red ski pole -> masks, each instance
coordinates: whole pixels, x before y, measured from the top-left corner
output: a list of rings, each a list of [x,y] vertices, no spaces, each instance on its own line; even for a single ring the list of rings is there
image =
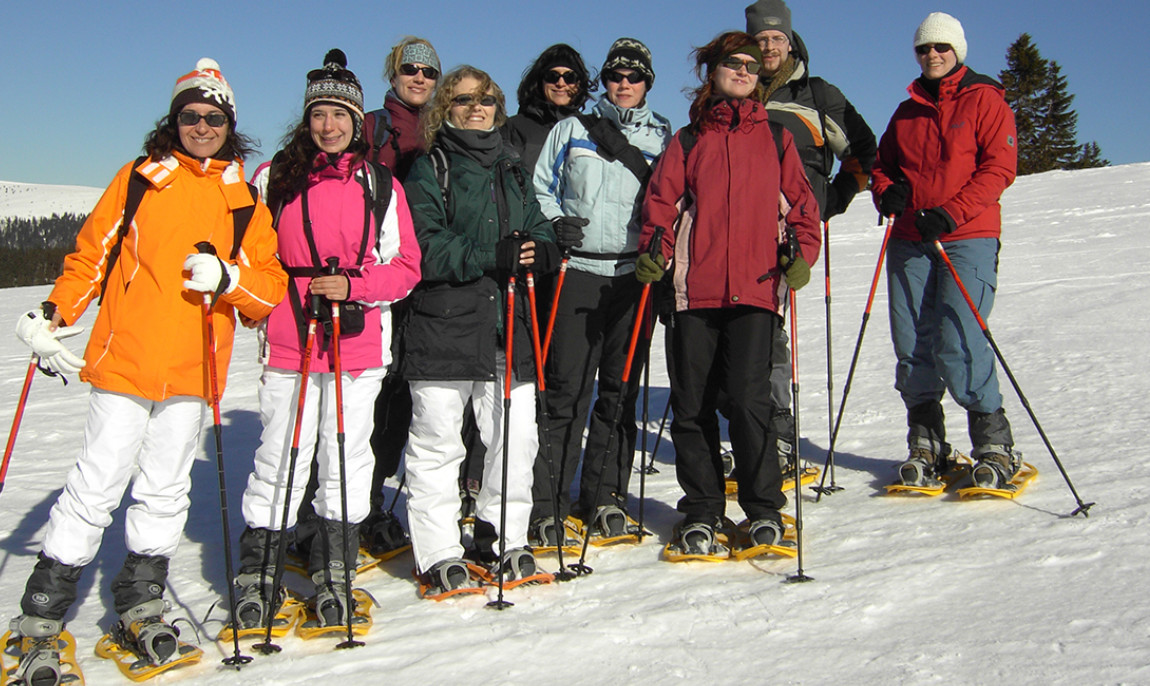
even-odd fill
[[[0,463],[0,491],[3,490],[10,460],[13,451],[16,438],[22,419],[34,374],[40,358],[33,352],[24,380],[21,393],[4,453],[2,463]]]
[[[565,251],[561,261],[553,295],[546,332],[542,348],[540,359],[542,365],[545,365],[549,351],[556,319],[560,295],[563,287],[570,257],[569,251]]]
[[[501,478],[501,501],[500,505],[499,552],[498,599],[488,603],[487,608],[501,610],[514,605],[504,599],[504,593],[506,542],[506,497],[508,477],[510,412],[513,365],[515,301],[516,278],[513,272],[508,279],[506,292],[505,343],[505,362],[503,390],[503,432]]]
[[[1069,516],[1074,516],[1081,513],[1087,518],[1094,503],[1084,503],[1071,482],[1070,478],[1041,425],[1030,404],[995,341],[986,323],[962,281],[956,269],[940,241],[935,240],[934,245],[939,255],[946,265],[981,329],[1018,396],[1076,501],[1078,506]]]

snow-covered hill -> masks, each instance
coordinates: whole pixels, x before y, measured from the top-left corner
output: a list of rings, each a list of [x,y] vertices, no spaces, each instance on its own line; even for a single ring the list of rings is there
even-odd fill
[[[1150,549],[1150,476],[1145,458],[1150,289],[1150,163],[1022,178],[1007,192],[999,290],[990,329],[1084,500],[1096,502],[1089,518],[1064,516],[1077,505],[1005,377],[1002,384],[1017,443],[1042,474],[1020,501],[891,498],[881,495],[905,449],[905,413],[892,385],[894,362],[886,322],[885,284],[879,287],[837,445],[839,493],[816,503],[806,494],[804,569],[815,581],[793,585],[781,583],[796,570],[794,561],[673,565],[658,559],[677,517],[673,449],[663,440],[656,474],[647,481],[646,523],[656,535],[641,546],[591,551],[593,574],[569,583],[513,591],[511,610],[491,612],[475,597],[437,604],[416,599],[409,556],[401,556],[358,580],[381,602],[364,648],[334,652],[335,640],[284,639],[282,654],[258,658],[238,676],[218,663],[232,649],[210,642],[224,615],[219,609],[204,623],[208,606],[226,595],[212,433],[204,430],[205,453],[193,470],[192,509],[184,543],[172,563],[168,599],[204,634],[205,662],[158,679],[157,683],[276,685],[374,681],[398,684],[1141,684],[1150,683],[1150,595],[1145,591]],[[83,385],[36,378],[0,505],[6,532],[0,540],[0,619],[14,616],[51,507],[80,444],[87,394]],[[838,406],[882,236],[867,198],[860,197],[846,215],[832,222],[834,405]],[[222,408],[232,533],[241,529],[239,501],[259,433],[255,338],[241,330]],[[824,289],[817,278],[799,296],[802,455],[821,464],[829,444]],[[89,684],[126,684],[112,665],[90,652],[103,627],[114,619],[108,585],[124,555],[121,511],[82,583],[81,600],[69,617]],[[0,335],[0,421],[6,430],[15,408],[29,354],[11,334]],[[9,289],[0,303],[0,330],[46,297],[48,287]],[[669,394],[660,345],[654,347],[651,415],[659,417]],[[951,440],[968,450],[964,413],[947,400]],[[633,477],[631,511],[638,512],[638,475]]]
[[[72,186],[41,184],[34,184],[0,181],[0,225],[10,219],[48,217],[54,214],[62,215],[68,213],[79,215],[89,213],[105,189],[82,186]]]

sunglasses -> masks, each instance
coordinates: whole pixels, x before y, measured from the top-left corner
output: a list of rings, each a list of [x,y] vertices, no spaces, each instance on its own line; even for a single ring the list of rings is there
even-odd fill
[[[421,71],[425,79],[433,80],[437,80],[440,72],[436,69],[428,66],[420,67],[413,64],[402,64],[399,68],[400,75],[409,76],[414,76]]]
[[[543,81],[549,84],[557,84],[562,81],[565,85],[578,85],[578,76],[574,71],[560,72],[556,70],[551,70],[543,76]]]
[[[640,72],[634,71],[628,74],[624,74],[618,71],[612,70],[605,73],[603,77],[609,82],[617,84],[622,82],[624,79],[630,84],[637,84],[646,80]]]
[[[929,44],[919,45],[915,47],[915,52],[919,55],[926,56],[933,48],[936,53],[941,55],[949,52],[953,49],[952,45],[944,43],[938,43],[934,44]]]
[[[729,57],[718,62],[720,65],[733,71],[737,72],[741,69],[745,68],[748,74],[755,75],[761,70],[761,64],[757,61],[752,60],[748,61],[741,60],[733,57]]]
[[[215,128],[222,127],[228,123],[228,116],[219,112],[215,112],[207,114],[200,114],[192,110],[182,110],[177,116],[178,124],[184,126],[196,126],[202,118],[206,122],[208,126]]]
[[[492,107],[496,105],[498,99],[493,95],[485,95],[477,99],[472,94],[462,94],[452,98],[451,102],[454,106],[465,107],[470,106],[476,103],[485,107]]]

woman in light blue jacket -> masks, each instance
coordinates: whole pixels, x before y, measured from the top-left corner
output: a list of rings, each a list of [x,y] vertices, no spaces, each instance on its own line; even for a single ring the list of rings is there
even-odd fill
[[[562,119],[550,132],[534,170],[533,182],[542,211],[553,223],[560,247],[571,257],[557,309],[552,347],[547,358],[547,426],[536,463],[531,538],[534,545],[556,545],[558,523],[571,513],[590,524],[592,536],[617,536],[627,534],[626,493],[636,434],[634,419],[638,382],[646,353],[637,353],[627,389],[623,388],[622,375],[640,291],[633,274],[640,224],[640,211],[650,167],[669,142],[673,132],[668,120],[647,108],[646,95],[654,80],[650,51],[636,39],[621,38],[612,45],[599,75],[607,92],[588,114]],[[569,491],[577,466],[597,371],[599,383],[583,464],[578,503],[572,509]],[[621,401],[623,420],[615,425],[613,410]],[[556,480],[559,493],[558,512],[553,497]]]

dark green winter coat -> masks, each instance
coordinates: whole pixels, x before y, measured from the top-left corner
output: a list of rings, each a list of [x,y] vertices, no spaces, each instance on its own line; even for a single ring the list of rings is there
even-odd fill
[[[530,186],[529,176],[520,168],[516,154],[506,149],[488,169],[466,155],[447,152],[448,181],[446,193],[441,189],[430,155],[415,160],[404,186],[422,256],[423,280],[410,297],[412,313],[404,328],[401,373],[408,380],[491,380],[495,378],[495,352],[502,348],[506,277],[495,273],[495,243],[515,230],[538,242],[555,243],[552,227],[542,214]],[[526,290],[522,280],[517,284],[514,365],[519,380],[533,379],[534,370],[529,321],[526,317]],[[500,186],[507,201],[508,213],[506,225],[502,227],[494,194]]]

